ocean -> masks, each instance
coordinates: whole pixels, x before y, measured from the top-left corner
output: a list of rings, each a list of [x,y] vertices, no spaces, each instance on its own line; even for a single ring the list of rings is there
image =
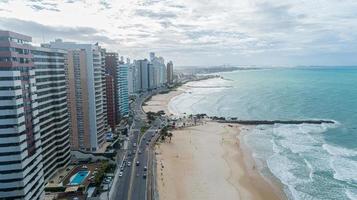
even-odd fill
[[[187,85],[191,88],[186,92],[172,99],[169,105],[170,111],[179,114],[190,114],[205,113],[211,116],[237,117],[239,119],[285,120],[300,119],[324,119],[335,120],[335,124],[310,125],[306,124],[297,125],[279,124],[250,127],[243,130],[242,141],[248,146],[257,162],[261,163],[260,168],[261,173],[266,177],[273,176],[281,181],[284,187],[284,191],[289,199],[302,200],[357,199],[357,68],[347,67],[338,67],[316,68],[287,68],[256,70],[249,70],[220,73],[223,79],[211,79],[198,82],[191,82]]]

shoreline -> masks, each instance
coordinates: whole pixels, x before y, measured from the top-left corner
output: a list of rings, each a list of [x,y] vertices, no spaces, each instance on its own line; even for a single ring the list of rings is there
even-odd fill
[[[287,199],[280,183],[262,175],[259,170],[251,152],[241,138],[242,135],[240,130],[243,126],[235,124],[222,124],[208,120],[205,120],[203,125],[196,126],[173,131],[174,136],[171,143],[161,143],[156,146],[157,167],[156,178],[158,192],[161,199],[250,199],[254,200]],[[168,105],[171,99],[185,92],[190,88],[184,85],[175,90],[165,94],[159,94],[152,97],[143,108],[145,112],[151,111],[156,112],[163,109],[167,115],[174,115],[168,110]],[[202,137],[203,134],[207,134],[207,137]]]

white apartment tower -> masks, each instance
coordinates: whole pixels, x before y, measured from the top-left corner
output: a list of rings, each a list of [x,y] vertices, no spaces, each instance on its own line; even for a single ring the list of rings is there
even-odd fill
[[[34,61],[36,85],[37,89],[37,97],[39,117],[39,124],[42,148],[43,166],[44,176],[45,182],[60,169],[66,167],[70,162],[69,121],[69,117],[67,105],[66,77],[65,68],[65,59],[67,55],[66,51],[41,47],[33,47],[32,53]]]
[[[67,57],[68,89],[68,104],[70,115],[70,137],[71,147],[73,150],[96,151],[102,147],[105,140],[105,132],[107,131],[108,125],[106,115],[105,74],[105,70],[103,54],[106,54],[100,46],[91,44],[80,44],[69,42],[64,42],[61,40],[57,40],[48,44],[52,48],[64,49],[68,51]]]
[[[31,37],[12,32],[0,30],[0,199],[14,199],[33,200],[42,199],[44,196],[44,184],[42,156],[40,127],[39,120],[39,109],[38,98],[33,59],[31,52],[32,48],[30,44]]]

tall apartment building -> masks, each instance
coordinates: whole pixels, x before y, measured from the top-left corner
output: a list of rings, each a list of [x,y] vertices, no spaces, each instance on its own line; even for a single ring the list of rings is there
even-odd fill
[[[108,109],[107,112],[108,124],[112,130],[114,130],[116,126],[115,117],[116,114],[115,105],[114,105],[116,101],[115,100],[115,82],[112,76],[108,74],[106,76],[106,89],[107,105]]]
[[[134,64],[130,64],[128,70],[128,89],[129,95],[132,95],[136,93],[137,92],[136,89],[136,76],[137,72],[136,74],[137,69]]]
[[[32,53],[34,58],[35,76],[36,81],[40,131],[42,148],[43,164],[44,178],[46,182],[53,175],[61,168],[65,167],[69,164],[70,160],[69,126],[69,118],[67,106],[67,101],[65,69],[65,58],[67,54],[66,51],[40,47],[33,47]]]
[[[171,61],[167,63],[167,71],[166,69],[167,73],[167,83],[169,84],[173,84],[173,62]]]
[[[119,110],[119,112],[121,116],[127,116],[129,113],[129,100],[128,81],[128,73],[130,65],[131,64],[120,64],[118,68],[118,81],[117,79],[118,84],[117,89],[118,87],[118,100],[119,106],[118,104]]]
[[[136,67],[138,71],[137,72],[139,76],[138,75],[136,82],[137,80],[137,86],[138,91],[147,91],[149,88],[149,61],[146,59],[142,60],[137,60],[135,63],[135,67]]]
[[[148,75],[149,89],[155,89],[157,87],[155,77],[155,66],[154,68],[153,64],[149,63],[148,68]]]
[[[105,139],[105,133],[107,130],[106,109],[105,81],[104,76],[105,76],[103,52],[99,45],[85,44],[80,44],[69,42],[64,42],[61,40],[57,40],[48,44],[49,47],[53,48],[66,49],[68,52],[67,56],[68,88],[68,105],[70,113],[70,136],[71,148],[75,150],[96,151],[103,146]]]
[[[39,108],[33,57],[31,53],[32,48],[30,44],[31,37],[16,33],[7,31],[0,31],[0,199],[20,199],[31,200],[42,199],[44,186],[41,140],[39,117]]]
[[[156,87],[160,87],[164,86],[167,82],[167,72],[165,62],[163,58],[161,57],[157,57],[156,58],[155,53],[151,52],[150,55],[151,63],[154,69],[156,69],[156,73],[154,74],[156,83]]]
[[[118,86],[117,77],[117,68],[119,65],[119,57],[118,53],[111,52],[107,52],[105,55],[105,66],[107,75],[112,76],[110,77],[114,82],[114,87],[112,92],[114,96],[114,102],[108,102],[108,121],[113,130],[114,128],[119,121],[119,118],[120,120],[118,104],[119,106],[118,99],[118,95],[117,90],[118,92],[117,84]]]

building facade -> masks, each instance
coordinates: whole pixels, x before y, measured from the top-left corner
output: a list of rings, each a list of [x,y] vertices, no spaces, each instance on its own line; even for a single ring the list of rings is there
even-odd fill
[[[118,53],[112,52],[106,52],[105,57],[105,62],[106,74],[109,75],[114,82],[113,95],[114,93],[114,102],[108,102],[108,121],[110,121],[110,123],[109,123],[112,128],[116,126],[115,125],[119,123],[120,116],[119,115],[118,109],[119,111],[118,104],[119,106],[118,99],[118,93],[115,91],[118,91],[117,84],[118,86],[117,77],[117,73],[118,75],[117,69],[119,65],[119,57]]]
[[[147,91],[149,88],[149,61],[146,59],[142,60],[138,60],[135,62],[135,66],[137,70],[138,75],[137,78],[136,83],[138,91],[142,92],[143,91]]]
[[[108,120],[108,124],[112,130],[115,130],[116,124],[115,118],[116,112],[114,103],[118,101],[115,101],[115,82],[112,76],[108,74],[106,76],[106,89],[107,105],[108,109],[107,112]]]
[[[42,156],[41,139],[39,120],[39,116],[38,99],[33,58],[32,54],[31,37],[16,33],[7,31],[0,31],[0,199],[14,199],[35,200],[44,198],[44,182]]]
[[[174,78],[173,73],[173,62],[171,61],[167,63],[167,71],[166,69],[167,73],[167,83],[169,84],[173,84],[173,76]]]
[[[34,59],[35,75],[37,91],[37,95],[39,118],[39,124],[42,148],[43,166],[44,176],[45,182],[60,169],[67,166],[70,161],[69,125],[69,117],[67,105],[66,77],[65,68],[65,57],[68,55],[66,51],[40,47],[33,47],[32,53]]]
[[[120,115],[124,117],[128,115],[129,113],[129,100],[128,81],[128,73],[130,66],[130,64],[120,64],[118,68],[118,81],[117,79],[118,84],[117,89],[118,87],[118,101],[119,105],[118,106]]]
[[[106,111],[105,78],[105,72],[103,52],[99,45],[85,44],[80,44],[69,42],[64,42],[61,40],[57,40],[48,44],[49,47],[53,48],[66,49],[68,52],[67,56],[68,88],[68,105],[70,113],[70,137],[71,147],[73,150],[96,151],[102,147],[105,141],[105,134],[108,127],[106,118],[107,114]]]

